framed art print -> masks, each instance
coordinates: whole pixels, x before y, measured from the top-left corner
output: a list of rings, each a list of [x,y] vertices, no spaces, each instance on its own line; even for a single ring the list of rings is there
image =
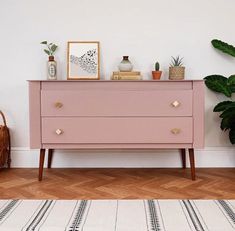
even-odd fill
[[[84,41],[80,42],[72,41],[73,42],[68,42],[67,65],[67,79],[70,80],[84,79],[89,80],[96,80],[100,78],[100,71],[99,50],[99,42],[95,41]]]

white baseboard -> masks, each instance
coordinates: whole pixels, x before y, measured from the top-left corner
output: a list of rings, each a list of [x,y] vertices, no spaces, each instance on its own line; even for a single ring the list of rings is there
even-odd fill
[[[137,167],[148,168],[152,167],[163,168],[181,167],[181,160],[179,152],[180,151],[174,150],[138,151],[140,150],[132,151],[98,151],[56,150],[53,159],[52,167],[63,168],[119,168],[133,168]],[[232,147],[209,147],[199,150],[195,150],[196,166],[199,167],[235,167],[235,149]],[[39,150],[31,150],[28,148],[20,147],[12,148],[12,168],[33,168],[38,167]],[[187,165],[188,163],[188,155],[187,157]]]

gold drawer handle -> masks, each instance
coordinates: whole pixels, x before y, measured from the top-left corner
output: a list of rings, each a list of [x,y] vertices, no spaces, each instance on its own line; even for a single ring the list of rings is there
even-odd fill
[[[56,108],[62,108],[63,104],[60,102],[56,102],[55,105]]]
[[[55,131],[57,135],[60,135],[64,132],[60,129],[58,129]]]
[[[174,128],[170,131],[174,134],[178,134],[182,131],[178,128]]]
[[[174,107],[179,107],[181,103],[180,102],[176,100],[177,101],[175,101],[170,104]]]

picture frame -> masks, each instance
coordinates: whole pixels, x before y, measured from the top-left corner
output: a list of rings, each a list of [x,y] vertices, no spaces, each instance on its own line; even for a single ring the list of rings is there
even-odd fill
[[[100,78],[100,43],[97,41],[69,41],[67,47],[67,79],[70,80],[99,80]]]

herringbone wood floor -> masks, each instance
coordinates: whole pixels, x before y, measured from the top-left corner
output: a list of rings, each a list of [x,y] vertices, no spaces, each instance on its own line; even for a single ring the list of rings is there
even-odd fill
[[[38,169],[5,169],[0,171],[0,199],[13,198],[42,199],[42,198],[53,199],[144,199],[150,198],[163,199],[181,199],[185,198],[198,199],[211,199],[216,198],[231,199],[235,199],[235,169],[197,169],[197,180],[193,182],[190,178],[190,170],[176,169],[45,169],[43,181],[39,182],[37,178]]]

